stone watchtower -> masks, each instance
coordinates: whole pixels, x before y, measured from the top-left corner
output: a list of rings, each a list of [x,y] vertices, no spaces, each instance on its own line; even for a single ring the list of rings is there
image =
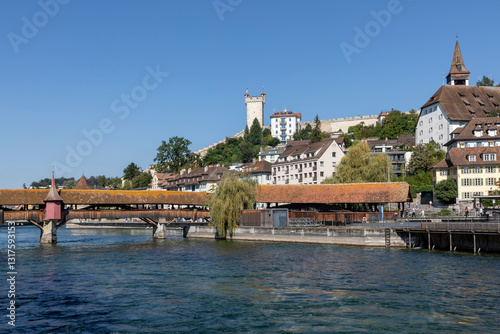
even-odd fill
[[[249,94],[247,88],[245,95],[245,102],[247,109],[247,125],[249,130],[252,126],[254,118],[257,118],[262,128],[264,125],[264,114],[265,94],[264,89],[259,97],[251,97]]]

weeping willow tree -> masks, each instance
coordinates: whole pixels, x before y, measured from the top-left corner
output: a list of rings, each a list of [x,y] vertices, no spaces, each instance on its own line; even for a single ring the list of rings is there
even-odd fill
[[[363,142],[362,142],[354,146],[351,146],[348,153],[343,157],[340,163],[337,167],[337,171],[333,176],[322,181],[323,184],[354,183],[375,182],[388,182],[388,174],[392,167],[387,154],[382,153],[378,154],[372,154],[369,145]]]
[[[212,226],[216,227],[219,237],[225,238],[227,233],[232,234],[239,222],[242,210],[247,209],[251,209],[255,203],[255,194],[257,185],[256,181],[248,177],[243,177],[233,174],[226,174],[220,181],[216,189],[210,195],[210,199],[208,203],[210,210],[211,222]]]

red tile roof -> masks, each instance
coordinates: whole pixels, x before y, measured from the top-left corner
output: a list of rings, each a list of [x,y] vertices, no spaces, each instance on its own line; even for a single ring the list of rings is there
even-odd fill
[[[496,146],[494,147],[471,147],[461,148],[455,147],[450,149],[447,154],[445,159],[442,160],[432,167],[434,169],[444,168],[448,168],[452,166],[488,166],[492,165],[495,166],[499,164],[500,158],[500,146]],[[496,161],[483,161],[483,154],[496,154]],[[472,155],[476,156],[475,157],[475,161],[469,161],[467,157]]]
[[[422,107],[422,110],[427,107],[439,102],[443,108],[447,116],[453,121],[468,121],[476,117],[484,117],[491,111],[499,109],[500,103],[500,87],[474,86],[452,85],[443,85],[438,90]]]
[[[449,146],[455,142],[460,141],[487,141],[496,140],[500,139],[500,117],[478,117],[470,121],[463,127],[458,128],[452,132],[455,137],[445,144],[445,146]],[[482,136],[476,136],[474,132],[476,130],[482,130]],[[493,136],[489,134],[488,130],[496,130],[497,134]]]
[[[403,182],[397,182],[395,183],[371,183],[349,184],[321,185],[266,185],[260,186],[256,196],[257,202],[266,203],[330,203],[334,204],[343,203],[375,203],[406,202],[412,200],[409,183]]]

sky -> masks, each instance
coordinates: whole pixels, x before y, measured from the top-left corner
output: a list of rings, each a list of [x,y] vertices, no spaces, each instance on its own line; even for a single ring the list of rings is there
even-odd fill
[[[285,0],[178,0],[122,1],[66,0],[13,1],[0,0],[0,116],[0,189],[17,189],[49,176],[54,168],[57,177],[75,177],[97,175],[122,176],[124,168],[132,161],[145,170],[153,161],[161,142],[175,136],[187,138],[192,142],[189,148],[194,151],[234,135],[246,127],[245,89],[254,97],[266,91],[264,114],[265,125],[269,125],[271,113],[285,109],[302,113],[302,121],[312,121],[317,114],[322,119],[378,114],[392,108],[404,111],[420,108],[441,85],[450,68],[457,33],[465,65],[471,73],[470,80],[473,85],[485,75],[500,83],[498,27],[499,0],[477,1],[385,0],[381,1]]]

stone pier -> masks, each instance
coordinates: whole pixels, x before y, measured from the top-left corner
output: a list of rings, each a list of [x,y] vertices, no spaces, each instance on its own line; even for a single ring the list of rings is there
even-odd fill
[[[46,220],[41,223],[41,226],[37,226],[39,227],[41,232],[40,239],[40,243],[43,244],[53,244],[57,243],[57,235],[58,221],[56,220]]]

